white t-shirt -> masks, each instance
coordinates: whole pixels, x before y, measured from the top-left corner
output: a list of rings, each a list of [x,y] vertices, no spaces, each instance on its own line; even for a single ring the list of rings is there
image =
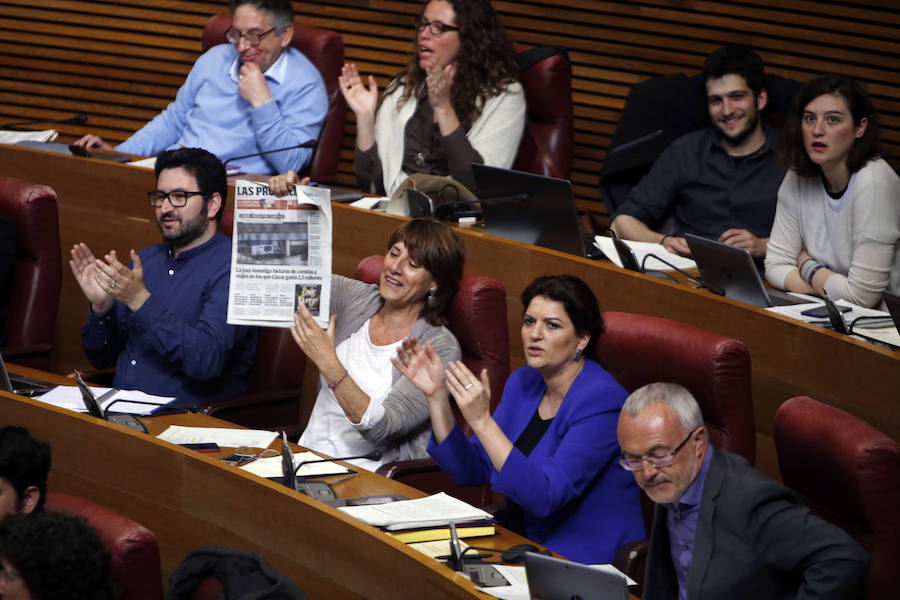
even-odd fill
[[[359,432],[368,430],[378,423],[384,416],[383,402],[392,388],[392,364],[389,359],[395,356],[401,341],[384,346],[374,346],[369,337],[369,319],[361,327],[336,348],[337,356],[348,372],[348,376],[370,399],[370,403],[360,422],[355,424],[348,419],[337,399],[325,380],[321,379],[317,398],[308,425],[298,441],[301,446],[336,457],[364,454],[376,449],[375,445],[364,438]],[[398,448],[381,448],[383,457],[378,461],[360,459],[347,462],[374,471],[380,464],[399,459]]]

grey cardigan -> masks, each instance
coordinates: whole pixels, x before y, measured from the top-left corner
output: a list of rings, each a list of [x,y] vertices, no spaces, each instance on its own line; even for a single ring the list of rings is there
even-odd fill
[[[383,402],[385,417],[371,429],[359,432],[366,440],[380,447],[400,447],[402,459],[427,458],[426,449],[430,434],[429,409],[424,395],[394,367],[392,373],[393,387]],[[355,332],[382,307],[383,302],[377,285],[365,283],[333,274],[332,279],[330,310],[336,316],[335,345],[340,344]],[[446,327],[436,327],[421,318],[414,325],[411,335],[422,343],[429,340],[444,363],[462,358],[458,341]]]

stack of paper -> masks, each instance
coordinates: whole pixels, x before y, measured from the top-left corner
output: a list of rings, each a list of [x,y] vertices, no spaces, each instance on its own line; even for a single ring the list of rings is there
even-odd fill
[[[104,411],[112,405],[110,413],[126,413],[140,415],[149,415],[162,404],[166,404],[174,400],[174,397],[166,397],[153,395],[135,390],[117,390],[113,388],[90,386],[101,407]],[[83,412],[87,411],[79,388],[74,386],[58,386],[35,399],[62,408]]]
[[[441,492],[428,497],[376,505],[367,505],[351,507],[339,507],[338,509],[371,525],[393,531],[420,528],[448,526],[450,522],[469,523],[482,521],[487,522],[494,520],[491,514]]]
[[[0,130],[0,143],[5,144],[16,144],[23,141],[44,142],[49,142],[54,140],[58,134],[57,130],[49,129],[51,130],[32,131]]]

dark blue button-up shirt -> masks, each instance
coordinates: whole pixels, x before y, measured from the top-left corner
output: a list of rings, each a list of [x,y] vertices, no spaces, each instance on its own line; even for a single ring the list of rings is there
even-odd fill
[[[121,389],[134,389],[157,395],[176,396],[176,404],[189,404],[234,396],[245,392],[256,343],[256,328],[226,325],[226,317],[231,258],[231,241],[218,231],[213,238],[198,247],[183,251],[175,258],[168,243],[147,247],[139,253],[144,271],[144,282],[151,295],[135,313],[118,301],[105,315],[90,314],[82,330],[82,341],[86,356],[96,368],[104,368],[117,364],[114,386]]]

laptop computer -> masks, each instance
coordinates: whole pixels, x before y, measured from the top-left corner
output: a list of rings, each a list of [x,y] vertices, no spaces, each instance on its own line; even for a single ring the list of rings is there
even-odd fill
[[[525,554],[525,568],[531,600],[570,600],[576,598],[599,600],[628,600],[628,590],[625,577],[621,574],[608,572],[583,564],[529,552]]]
[[[594,258],[592,238],[586,242],[581,232],[570,181],[477,164],[472,164],[476,186],[475,193],[480,200],[483,223],[487,234],[565,252],[583,257]]]
[[[15,394],[28,397],[37,397],[50,390],[55,386],[46,382],[20,375],[10,375],[7,370],[2,355],[0,355],[0,389]]]
[[[762,308],[803,303],[804,300],[780,291],[766,288],[752,257],[747,250],[728,245],[714,240],[688,233],[684,236],[700,271],[706,286],[715,293]]]

